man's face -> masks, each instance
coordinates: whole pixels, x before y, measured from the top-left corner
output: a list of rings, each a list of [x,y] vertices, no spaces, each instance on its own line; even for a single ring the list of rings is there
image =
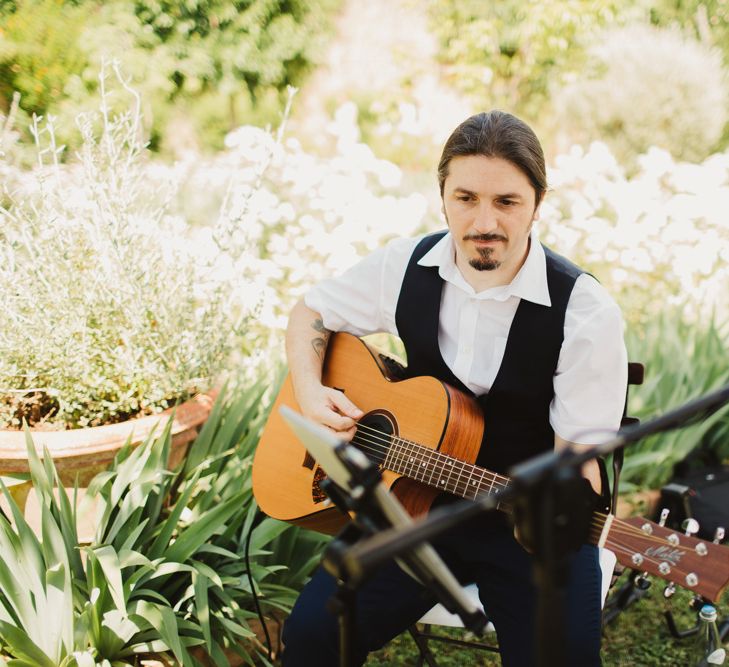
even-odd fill
[[[506,284],[515,276],[526,257],[532,224],[538,217],[535,192],[527,176],[518,168],[504,159],[474,155],[454,157],[449,164],[449,172],[444,184],[443,209],[456,249],[456,263],[465,277],[480,282],[478,272],[492,272],[487,278],[495,284]]]

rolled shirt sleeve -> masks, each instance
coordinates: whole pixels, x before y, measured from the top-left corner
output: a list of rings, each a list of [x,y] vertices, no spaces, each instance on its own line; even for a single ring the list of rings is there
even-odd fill
[[[620,309],[599,283],[591,276],[583,274],[575,285],[568,306],[565,318],[565,335],[554,380],[555,396],[550,408],[550,422],[556,434],[568,441],[584,444],[598,444],[609,440],[619,428],[625,404],[627,385],[627,354],[624,342],[624,325]]]
[[[321,314],[324,326],[331,331],[342,331],[358,336],[379,332],[385,332],[397,335],[395,320],[396,305],[407,265],[415,245],[420,239],[397,238],[391,241],[384,247],[377,250],[340,275],[320,282],[306,294],[304,300],[307,307]]]

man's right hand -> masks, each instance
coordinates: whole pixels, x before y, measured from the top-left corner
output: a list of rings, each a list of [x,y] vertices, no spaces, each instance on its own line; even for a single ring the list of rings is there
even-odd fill
[[[317,384],[297,389],[296,396],[302,414],[312,420],[328,428],[339,437],[348,441],[352,439],[356,431],[356,422],[365,414],[339,390]]]

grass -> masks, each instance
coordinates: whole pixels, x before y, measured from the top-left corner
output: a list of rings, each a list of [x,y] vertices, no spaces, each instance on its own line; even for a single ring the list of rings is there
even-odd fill
[[[696,664],[700,656],[695,654],[694,636],[676,640],[670,633],[663,614],[665,609],[670,609],[680,630],[695,625],[696,614],[688,608],[692,593],[679,589],[668,603],[663,599],[663,583],[655,580],[646,595],[619,615],[605,630],[603,635],[602,656],[604,667],[683,667]],[[431,642],[430,647],[440,667],[483,666],[497,666],[501,664],[497,654],[451,646],[438,642]],[[418,657],[418,651],[409,633],[404,633],[377,652],[373,653],[366,663],[367,667],[405,667],[415,665]],[[718,607],[720,619],[729,615],[729,594],[725,593]],[[450,629],[442,633],[463,639],[467,632]],[[623,583],[622,577],[616,587]],[[487,635],[485,641],[494,636]]]

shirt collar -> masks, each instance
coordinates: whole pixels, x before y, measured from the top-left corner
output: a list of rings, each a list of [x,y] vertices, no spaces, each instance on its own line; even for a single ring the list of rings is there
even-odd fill
[[[419,260],[418,265],[437,267],[441,278],[478,299],[490,299],[504,301],[513,296],[524,299],[540,305],[551,306],[547,280],[545,252],[533,229],[530,236],[530,247],[526,260],[510,284],[487,289],[478,293],[468,284],[455,264],[455,248],[449,231]]]

